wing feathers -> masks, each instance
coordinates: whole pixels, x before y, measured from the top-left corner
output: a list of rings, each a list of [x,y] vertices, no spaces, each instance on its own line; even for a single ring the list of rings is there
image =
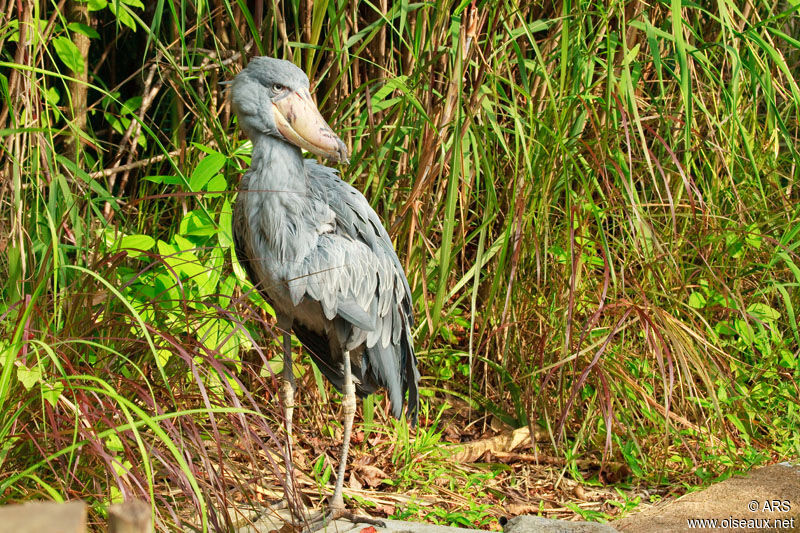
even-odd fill
[[[314,248],[303,263],[305,282],[291,287],[291,295],[294,303],[297,292],[320,303],[325,317],[333,322],[342,349],[354,349],[364,344],[361,371],[366,384],[372,383],[387,388],[395,417],[402,415],[404,397],[408,392],[408,414],[416,419],[419,377],[411,334],[413,320],[410,289],[392,243],[379,218],[360,192],[341,180],[333,170],[307,159],[306,166],[310,194],[335,214],[335,230],[331,233],[321,233]],[[342,380],[340,367],[335,365],[322,372],[338,387]],[[318,334],[306,330],[297,336],[306,346],[306,340],[313,341],[318,352],[323,341],[311,337]],[[330,354],[336,343],[328,347],[323,357],[313,358],[318,365],[325,359],[337,360],[336,354]]]

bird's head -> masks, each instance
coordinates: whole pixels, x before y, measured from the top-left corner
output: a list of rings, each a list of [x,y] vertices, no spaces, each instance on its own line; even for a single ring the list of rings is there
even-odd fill
[[[309,90],[309,81],[305,73],[291,62],[267,57],[255,57],[234,79],[232,85],[232,104],[240,125],[252,139],[260,135],[270,135],[286,141],[317,155],[341,162],[348,162],[348,151],[346,145],[332,130],[320,113],[312,99]]]

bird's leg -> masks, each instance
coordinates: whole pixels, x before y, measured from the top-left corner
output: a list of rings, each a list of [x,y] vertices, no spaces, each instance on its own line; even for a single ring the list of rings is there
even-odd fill
[[[284,364],[282,375],[282,381],[280,395],[284,408],[288,455],[290,463],[287,466],[285,479],[287,496],[292,500],[295,500],[295,495],[293,471],[293,450],[292,433],[294,400],[296,385],[293,369],[290,326],[284,329],[283,338]],[[297,498],[296,505],[299,512],[302,508],[302,501]]]
[[[366,523],[385,528],[385,523],[380,520],[355,514],[346,510],[343,499],[343,485],[349,449],[350,439],[356,408],[356,401],[355,388],[352,378],[349,352],[345,350],[343,354],[344,378],[342,406],[344,415],[343,440],[334,493],[329,502],[329,513],[315,520],[305,531],[317,531],[333,520],[343,518],[355,523]]]
[[[283,336],[284,364],[282,374],[281,401],[283,402],[285,414],[285,423],[288,442],[291,450],[292,442],[292,426],[294,403],[294,399],[296,388],[296,384],[293,367],[291,344],[291,332],[285,331]]]
[[[344,380],[342,406],[344,418],[343,425],[343,440],[334,493],[330,502],[331,511],[335,512],[338,510],[344,511],[345,508],[342,495],[344,478],[346,470],[347,459],[349,451],[350,439],[356,408],[355,388],[352,378],[349,351],[343,350]]]

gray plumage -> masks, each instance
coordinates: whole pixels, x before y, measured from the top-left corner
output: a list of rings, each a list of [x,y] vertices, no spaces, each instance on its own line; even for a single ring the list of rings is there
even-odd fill
[[[363,195],[340,178],[335,170],[303,158],[300,146],[335,160],[346,160],[347,149],[320,116],[311,116],[308,78],[291,62],[267,58],[254,58],[232,83],[232,102],[240,124],[253,142],[252,165],[242,179],[233,217],[233,230],[236,254],[252,282],[271,304],[278,315],[278,325],[294,332],[320,370],[340,390],[344,389],[343,351],[349,351],[356,392],[361,396],[386,388],[395,418],[401,416],[406,395],[409,419],[416,421],[418,402],[418,374],[411,333],[413,322],[411,295],[408,283],[387,232]],[[313,128],[303,121],[309,117],[315,121]]]

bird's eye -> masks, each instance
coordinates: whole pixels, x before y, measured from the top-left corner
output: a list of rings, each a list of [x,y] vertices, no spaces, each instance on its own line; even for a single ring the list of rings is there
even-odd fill
[[[280,84],[273,84],[272,89],[273,94],[278,94],[282,92],[286,89],[286,87]]]

